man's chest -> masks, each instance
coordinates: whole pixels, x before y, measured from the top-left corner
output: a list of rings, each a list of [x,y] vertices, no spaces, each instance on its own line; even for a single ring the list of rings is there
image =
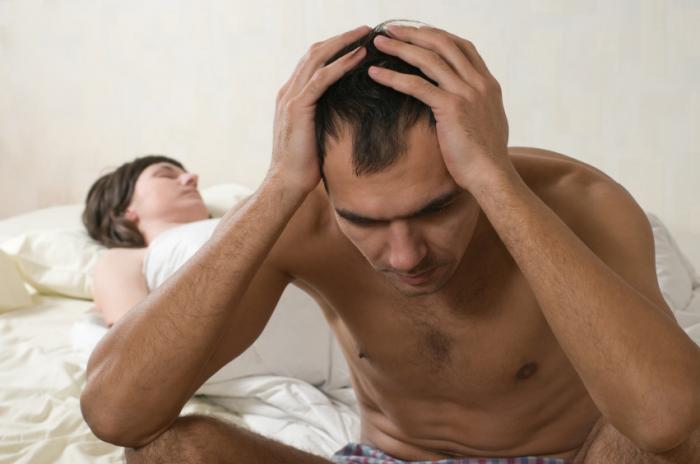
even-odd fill
[[[389,296],[378,287],[349,278],[339,285],[330,282],[322,288],[324,308],[328,320],[343,350],[355,380],[364,383],[370,396],[383,397],[393,395],[419,395],[423,392],[442,396],[445,400],[471,398],[481,404],[489,398],[502,398],[508,392],[534,384],[551,370],[561,366],[565,359],[524,278],[514,267],[509,270],[500,268],[492,274],[484,271],[482,279],[468,279],[460,294],[448,302],[397,298]]]

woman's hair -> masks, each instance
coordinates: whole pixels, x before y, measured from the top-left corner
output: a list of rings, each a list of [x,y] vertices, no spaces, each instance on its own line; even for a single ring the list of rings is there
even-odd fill
[[[99,178],[92,186],[87,194],[85,208],[82,214],[82,221],[91,237],[109,248],[115,247],[138,248],[147,246],[146,241],[134,223],[126,218],[124,214],[132,198],[137,180],[142,172],[150,165],[162,162],[168,162],[186,171],[180,162],[162,155],[147,155],[122,165],[114,171],[106,174]]]

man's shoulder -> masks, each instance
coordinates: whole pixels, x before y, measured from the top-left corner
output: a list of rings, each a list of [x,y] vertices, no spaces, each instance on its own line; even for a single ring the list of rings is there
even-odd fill
[[[538,197],[558,215],[560,219],[590,247],[595,251],[603,252],[607,246],[605,242],[613,239],[613,233],[619,226],[617,218],[627,217],[638,222],[646,219],[643,211],[628,191],[612,178],[597,168],[577,159],[549,150],[526,147],[516,147],[510,150],[513,163],[525,182]]]
[[[546,150],[514,148],[511,154],[515,165],[522,167],[526,184],[529,178],[534,186],[533,190],[600,260],[660,308],[662,312],[670,313],[658,286],[655,269],[654,236],[648,219],[644,210],[624,187],[609,176],[592,166],[564,155]]]
[[[509,151],[514,165],[527,185],[553,210],[570,226],[574,226],[580,221],[585,220],[589,213],[595,213],[595,207],[605,207],[608,203],[594,204],[603,196],[618,195],[629,196],[628,192],[612,178],[594,166],[569,156],[554,151],[531,147],[511,147]]]

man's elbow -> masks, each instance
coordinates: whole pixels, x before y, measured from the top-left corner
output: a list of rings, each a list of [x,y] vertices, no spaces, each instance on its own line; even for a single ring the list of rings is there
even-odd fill
[[[83,418],[95,436],[101,440],[118,446],[132,448],[139,448],[145,446],[157,438],[162,432],[161,430],[151,433],[141,430],[134,424],[131,426],[126,426],[124,422],[118,419],[119,416],[116,411],[108,406],[86,387],[81,394],[80,399],[80,406]]]
[[[646,432],[638,442],[638,446],[643,450],[653,454],[662,454],[667,453],[680,447],[689,442],[692,437],[700,437],[700,409],[693,407],[692,403],[686,403],[685,409],[682,413],[674,414],[669,411],[664,415],[664,419],[652,424],[647,424]],[[680,410],[676,409],[674,410],[680,412]]]

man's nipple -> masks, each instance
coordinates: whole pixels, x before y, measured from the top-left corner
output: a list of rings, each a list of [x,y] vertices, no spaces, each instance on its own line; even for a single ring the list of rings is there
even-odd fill
[[[537,363],[533,362],[528,362],[521,367],[516,374],[516,378],[519,380],[524,380],[529,378],[535,374],[538,369]]]

